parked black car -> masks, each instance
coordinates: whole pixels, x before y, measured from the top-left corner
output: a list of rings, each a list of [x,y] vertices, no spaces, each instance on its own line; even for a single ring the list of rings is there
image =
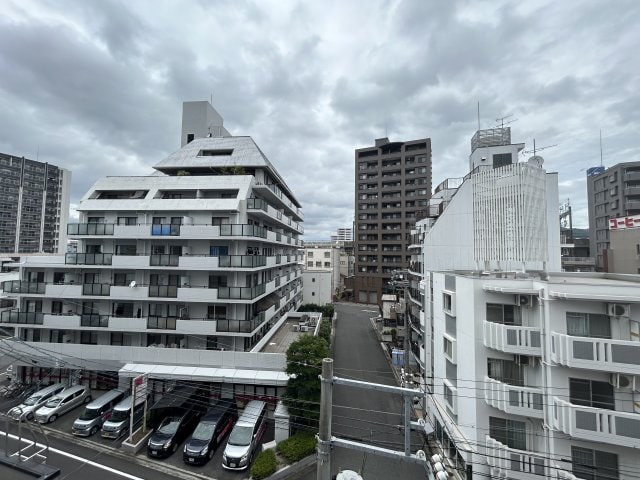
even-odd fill
[[[204,464],[213,457],[217,448],[232,429],[238,417],[237,407],[234,401],[230,400],[221,400],[204,415],[190,437],[185,444],[183,452],[183,459],[186,464]]]
[[[189,409],[180,414],[173,414],[164,418],[160,424],[153,432],[148,441],[147,454],[151,457],[162,458],[167,457],[176,451],[179,445],[193,430],[201,415],[201,411],[196,409]]]

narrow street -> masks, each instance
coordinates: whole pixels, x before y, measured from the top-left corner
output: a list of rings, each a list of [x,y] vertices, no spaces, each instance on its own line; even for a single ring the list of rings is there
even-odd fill
[[[361,441],[394,450],[403,451],[404,433],[396,426],[402,424],[403,401],[401,397],[386,393],[336,386],[333,393],[332,434],[338,437]],[[392,371],[373,330],[370,318],[379,314],[376,306],[360,305],[343,303],[335,305],[338,317],[336,328],[334,367],[335,376],[391,385],[396,385]],[[424,467],[384,457],[371,455],[335,447],[331,456],[332,473],[337,474],[341,468],[359,471],[365,480],[380,480],[393,478],[404,479],[420,479],[427,478]],[[422,437],[414,432],[412,436],[412,452],[424,447]]]

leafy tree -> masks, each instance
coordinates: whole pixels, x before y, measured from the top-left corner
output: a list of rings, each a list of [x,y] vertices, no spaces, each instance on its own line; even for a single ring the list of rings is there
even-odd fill
[[[319,420],[321,385],[319,377],[322,366],[322,360],[330,355],[328,342],[323,338],[307,335],[303,335],[289,346],[287,353],[287,362],[286,373],[290,375],[285,394],[285,403],[289,409],[293,422],[316,426]]]
[[[334,307],[330,304],[326,304],[322,306],[315,304],[303,304],[298,308],[298,312],[321,312],[325,318],[329,318],[329,319],[333,318],[334,312]]]

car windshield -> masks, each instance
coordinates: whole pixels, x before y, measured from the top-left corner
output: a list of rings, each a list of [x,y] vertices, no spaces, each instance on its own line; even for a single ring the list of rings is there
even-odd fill
[[[58,406],[61,401],[61,398],[59,397],[53,397],[45,403],[45,407],[50,408],[54,408]]]
[[[92,420],[100,416],[100,413],[98,409],[92,408],[86,408],[82,415],[78,418],[81,420]]]
[[[232,445],[243,446],[249,445],[251,442],[253,428],[246,426],[236,426],[233,430],[228,440],[228,444]]]
[[[180,418],[176,417],[171,417],[164,419],[159,428],[158,427],[158,432],[169,435],[176,433],[180,423]]]
[[[192,434],[192,438],[198,440],[210,440],[213,436],[215,428],[215,423],[205,422],[200,422]]]
[[[41,400],[41,396],[31,396],[24,401],[23,405],[26,406],[32,406],[37,404]]]
[[[121,422],[128,419],[130,415],[130,410],[114,410],[114,411],[110,419],[111,422]]]

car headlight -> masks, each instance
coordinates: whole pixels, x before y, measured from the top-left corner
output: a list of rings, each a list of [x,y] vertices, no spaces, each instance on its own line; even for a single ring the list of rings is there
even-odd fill
[[[172,442],[170,441],[172,440],[169,440],[165,443],[164,448],[166,449],[170,448]]]
[[[227,459],[226,453],[223,452],[223,460],[226,461]]]
[[[206,446],[202,449],[201,454],[202,455],[206,455],[208,452],[208,446]]]
[[[240,462],[245,462],[247,460],[248,454],[247,452],[246,454],[245,454],[240,458]]]

